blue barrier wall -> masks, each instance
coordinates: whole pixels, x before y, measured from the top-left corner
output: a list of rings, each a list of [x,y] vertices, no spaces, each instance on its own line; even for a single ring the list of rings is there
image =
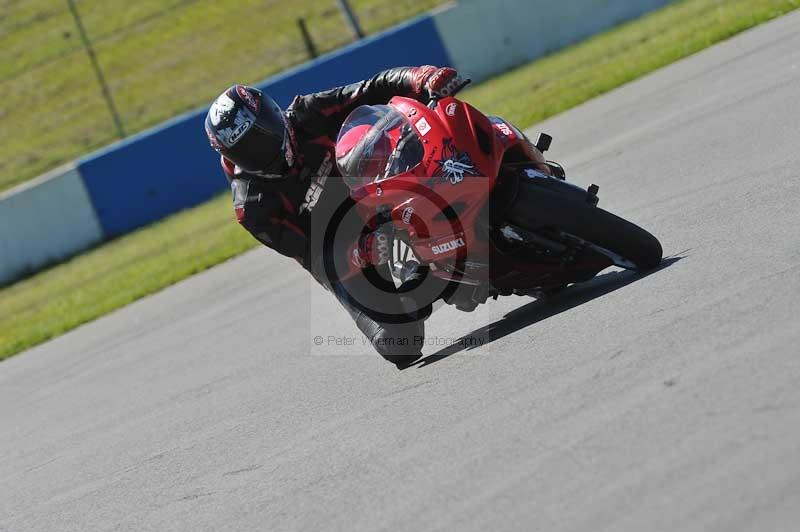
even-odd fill
[[[78,168],[92,201],[104,234],[108,237],[119,235],[180,210],[201,203],[221,191],[227,185],[219,170],[219,157],[208,146],[208,141],[203,129],[204,114],[195,113],[174,121],[167,127],[135,137],[78,161]]]
[[[319,91],[346,84],[373,76],[378,71],[392,67],[427,64],[440,65],[451,65],[450,57],[443,44],[432,16],[426,15],[322,57],[269,79],[257,86],[270,94],[280,105],[285,106],[289,104],[294,95]]]
[[[227,185],[219,167],[218,156],[209,148],[202,124],[207,110],[204,108],[173,120],[163,126],[138,135],[78,161],[78,166],[106,237],[116,236],[185,208],[197,205],[223,190]],[[396,66],[426,64],[447,65],[450,61],[431,16],[425,16],[354,44],[265,81],[258,85],[285,107],[296,94],[314,92],[366,78],[383,69]],[[220,80],[220,92],[235,80]]]

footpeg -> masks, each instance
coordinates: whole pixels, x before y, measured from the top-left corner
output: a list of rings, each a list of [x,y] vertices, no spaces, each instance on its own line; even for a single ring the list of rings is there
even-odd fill
[[[552,175],[556,178],[563,181],[566,179],[564,167],[559,164],[552,161],[546,161],[546,164],[549,168]]]

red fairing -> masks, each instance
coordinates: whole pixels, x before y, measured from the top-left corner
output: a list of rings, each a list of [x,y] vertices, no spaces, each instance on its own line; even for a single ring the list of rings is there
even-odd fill
[[[424,149],[421,163],[409,171],[389,178],[352,189],[351,195],[357,202],[366,220],[380,205],[392,205],[392,218],[398,229],[407,231],[418,258],[427,263],[446,263],[470,257],[489,257],[490,245],[487,236],[478,230],[478,218],[495,186],[503,154],[520,141],[517,137],[501,140],[502,129],[475,108],[454,98],[443,98],[433,110],[415,100],[395,96],[388,104],[405,115],[415,129]]]

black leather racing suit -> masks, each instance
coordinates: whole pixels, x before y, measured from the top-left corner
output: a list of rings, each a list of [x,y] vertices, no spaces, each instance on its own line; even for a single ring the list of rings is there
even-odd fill
[[[325,252],[321,236],[342,205],[350,202],[347,188],[341,180],[335,162],[335,142],[340,126],[352,110],[361,105],[386,104],[393,96],[404,96],[422,99],[420,88],[413,85],[417,67],[400,67],[380,72],[372,78],[342,87],[303,96],[296,96],[285,112],[294,160],[285,180],[266,180],[244,173],[223,157],[222,165],[232,187],[234,207],[238,221],[260,242],[286,256],[296,259],[319,282],[333,292],[380,354],[391,361],[402,362],[404,357],[418,354],[423,343],[424,329],[422,321],[406,318],[400,300],[390,282],[380,282],[374,271],[366,271],[345,281],[330,277],[327,266],[336,258]],[[359,235],[360,228],[350,228],[354,239]],[[372,286],[377,278],[379,286],[378,291]],[[369,310],[380,307],[380,314]],[[392,320],[387,315],[401,317]]]

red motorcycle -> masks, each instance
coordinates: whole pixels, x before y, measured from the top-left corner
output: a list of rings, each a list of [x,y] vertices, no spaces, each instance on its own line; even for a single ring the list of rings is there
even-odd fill
[[[584,189],[566,182],[563,167],[542,157],[553,139],[542,133],[534,146],[514,125],[498,117],[488,116],[452,96],[426,105],[411,99],[395,97],[387,105],[361,106],[352,112],[341,128],[336,147],[337,164],[364,223],[391,227],[394,235],[391,265],[401,291],[411,296],[420,310],[438,297],[464,311],[471,311],[488,299],[511,294],[540,296],[554,293],[573,283],[587,281],[611,265],[633,270],[651,270],[660,264],[663,248],[654,236],[637,226],[598,207],[597,185]]]

